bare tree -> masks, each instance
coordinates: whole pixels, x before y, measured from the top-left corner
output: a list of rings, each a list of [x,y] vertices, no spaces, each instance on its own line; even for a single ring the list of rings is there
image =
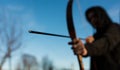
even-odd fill
[[[44,58],[43,56],[42,63],[42,70],[54,70],[54,67],[52,62],[46,55]]]
[[[15,70],[22,70],[21,65],[20,63],[17,63]]]
[[[21,47],[22,39],[22,28],[20,24],[19,23],[19,19],[14,16],[14,15],[9,12],[9,9],[5,8],[4,9],[3,7],[2,12],[0,12],[0,14],[2,17],[0,19],[0,26],[1,24],[0,31],[1,31],[0,34],[0,50],[3,52],[0,52],[2,55],[2,57],[0,61],[0,70],[2,70],[2,67],[8,57],[10,60],[9,59],[10,63],[9,66],[11,67],[11,58],[12,53]],[[10,67],[10,70],[12,69]]]
[[[22,54],[22,60],[23,66],[23,70],[38,70],[38,65],[39,65],[36,58],[33,56],[28,54],[24,54],[23,56]]]

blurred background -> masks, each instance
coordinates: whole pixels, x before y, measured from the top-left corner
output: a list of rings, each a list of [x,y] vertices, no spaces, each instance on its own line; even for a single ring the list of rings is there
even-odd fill
[[[71,41],[69,38],[64,38],[48,36],[35,34],[32,34],[27,31],[32,30],[39,31],[57,34],[66,35],[68,36],[68,34],[66,22],[66,9],[68,1],[69,0],[0,0],[0,70],[79,70],[79,67],[78,62],[76,57],[73,53],[69,44],[68,46],[68,42]],[[85,12],[89,7],[96,6],[96,5],[104,7],[107,12],[111,18],[114,22],[120,22],[120,0],[74,0],[73,7],[73,15],[75,27],[78,39],[79,38],[85,38],[88,36],[92,35],[95,31],[89,24],[86,20],[85,16]],[[85,70],[89,70],[90,62],[90,57],[86,57],[88,58],[83,58],[83,62],[84,64]]]

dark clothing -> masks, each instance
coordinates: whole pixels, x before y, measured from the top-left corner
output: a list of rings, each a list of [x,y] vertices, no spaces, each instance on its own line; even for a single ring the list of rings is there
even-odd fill
[[[89,44],[85,44],[86,48],[88,52],[88,56],[92,57],[91,58],[91,70],[120,70],[120,26],[119,24],[115,24],[111,23],[113,24],[109,24],[109,26],[105,27],[103,30],[99,31],[97,31],[94,35],[95,41],[93,43]]]

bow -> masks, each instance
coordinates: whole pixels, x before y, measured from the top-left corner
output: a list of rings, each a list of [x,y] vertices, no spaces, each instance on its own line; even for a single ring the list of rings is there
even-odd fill
[[[73,22],[72,12],[72,8],[73,0],[69,0],[67,7],[66,15],[67,25],[69,34],[71,38],[71,40],[76,39],[76,37],[77,39],[76,34]],[[84,70],[84,67],[82,61],[82,56],[81,55],[77,55],[78,63],[79,61],[80,70]]]

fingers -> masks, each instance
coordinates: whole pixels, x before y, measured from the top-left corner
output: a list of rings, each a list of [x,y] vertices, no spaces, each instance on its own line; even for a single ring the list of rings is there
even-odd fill
[[[72,45],[72,48],[71,48],[73,51],[75,55],[81,55],[83,52],[83,47],[84,45],[80,39],[74,39],[73,41],[68,43],[70,45]]]
[[[72,40],[74,41],[67,43],[70,45],[72,45],[71,49],[72,49],[75,55],[83,55],[83,56],[87,55],[87,51],[84,45],[81,40],[77,38],[77,39]]]
[[[71,41],[73,42],[68,42],[69,45],[77,44],[79,42],[75,42]]]
[[[92,36],[90,36],[86,38],[86,43],[92,43],[94,41],[94,37]]]
[[[75,39],[72,41],[67,43],[70,45],[73,45],[78,43],[80,40],[81,39]]]
[[[83,47],[81,47],[76,45],[72,47],[72,49],[75,55],[81,55],[83,52]]]

